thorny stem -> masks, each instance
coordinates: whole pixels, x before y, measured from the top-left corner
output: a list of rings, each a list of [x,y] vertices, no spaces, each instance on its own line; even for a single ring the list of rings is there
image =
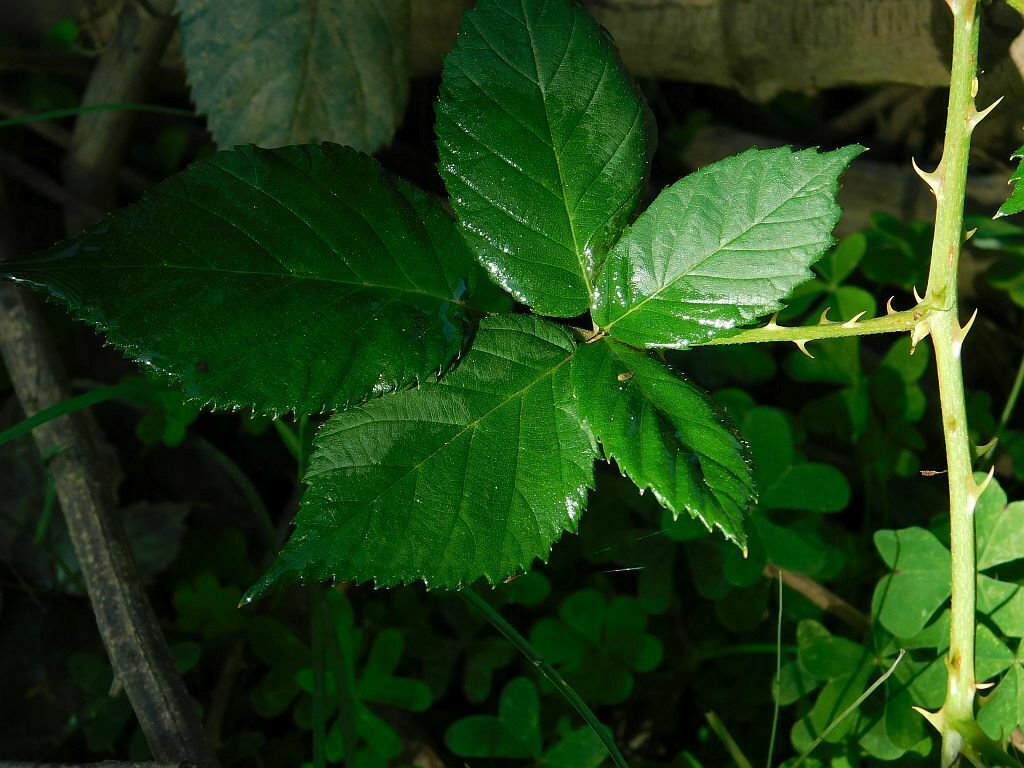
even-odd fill
[[[964,236],[963,221],[967,171],[972,130],[981,118],[975,106],[980,7],[977,0],[946,0],[953,13],[954,41],[947,118],[942,159],[933,173],[918,172],[936,195],[937,205],[928,287],[924,301],[937,309],[929,315],[927,327],[934,345],[948,472],[952,557],[950,646],[946,661],[949,673],[945,703],[938,713],[926,715],[942,734],[942,766],[952,765],[962,754],[977,765],[994,745],[986,743],[974,720],[975,691],[976,563],[974,508],[982,490],[974,480],[961,363],[961,346],[970,324],[962,328],[958,319],[958,263]]]
[[[764,326],[742,330],[733,335],[716,337],[704,343],[706,345],[725,345],[772,342],[785,342],[804,343],[814,340],[886,333],[912,331],[919,321],[930,312],[926,304],[920,304],[909,310],[893,312],[883,316],[866,320],[852,319],[845,322],[828,321],[806,326],[780,326],[773,320]]]

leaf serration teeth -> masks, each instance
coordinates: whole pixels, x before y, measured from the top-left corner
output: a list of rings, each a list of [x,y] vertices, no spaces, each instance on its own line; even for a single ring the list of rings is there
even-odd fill
[[[866,310],[858,313],[851,319],[843,323],[841,327],[848,329],[856,328],[859,324],[859,320],[866,314]]]

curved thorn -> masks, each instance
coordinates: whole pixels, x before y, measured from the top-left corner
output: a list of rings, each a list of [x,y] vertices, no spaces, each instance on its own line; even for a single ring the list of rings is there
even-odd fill
[[[975,309],[968,321],[964,326],[955,326],[952,336],[952,349],[955,356],[959,357],[961,353],[963,341],[973,326],[979,311]]]
[[[890,296],[886,304],[886,311],[887,315],[891,315],[897,312],[893,306],[894,296]]]
[[[804,354],[809,358],[814,359],[814,355],[807,350],[806,346],[810,339],[805,339],[803,340],[793,340],[793,342],[800,350]]]
[[[994,102],[982,111],[977,111],[973,104],[969,109],[968,122],[972,131],[991,111],[997,107],[1004,97],[1001,97]]]
[[[915,284],[913,287],[913,295],[917,304],[921,304],[923,302],[923,298],[919,294]]]
[[[842,324],[842,327],[851,329],[857,327],[859,319],[866,314],[866,310],[858,313],[854,317],[847,321]]]
[[[982,445],[978,445],[974,446],[974,451],[977,458],[985,455],[990,451],[994,449],[998,443],[998,437],[993,437],[986,443]]]
[[[925,172],[916,162],[916,158],[911,158],[912,167],[919,177],[926,183],[933,193],[937,194],[941,186],[941,179],[937,173],[933,172]]]
[[[976,498],[980,498],[991,482],[994,476],[995,469],[994,464],[989,470],[984,480],[976,486],[977,494]]]
[[[767,324],[763,327],[766,329],[773,329],[780,328],[777,322],[778,316],[778,311],[771,316],[771,317]]]
[[[966,243],[977,231],[977,228],[973,228],[965,232],[964,242]]]
[[[825,325],[832,324],[833,321],[829,320],[827,316],[831,308],[827,306],[823,311],[820,317],[818,325]]]
[[[988,690],[996,685],[996,682],[975,682],[975,689],[980,691],[984,690]]]

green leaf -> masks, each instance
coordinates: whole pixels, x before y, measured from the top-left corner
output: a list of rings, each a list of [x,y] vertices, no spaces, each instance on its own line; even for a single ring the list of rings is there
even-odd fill
[[[978,716],[978,722],[988,735],[994,739],[1005,738],[1018,726],[1024,725],[1024,665],[1024,640],[1019,644],[1011,666],[997,687],[982,699],[982,704]]]
[[[543,754],[538,763],[538,768],[600,768],[608,758],[607,748],[591,727],[581,727],[571,732]]]
[[[409,90],[406,66],[408,0],[335,0],[329,4],[311,0],[251,0],[242,4],[231,0],[178,0],[183,54],[197,109],[208,116],[209,128],[222,149],[250,143],[271,147],[330,140],[370,152],[389,141],[403,114]],[[268,73],[267,64],[273,61],[273,71]]]
[[[766,510],[778,509],[799,510],[823,513],[840,511],[848,505],[850,492],[849,483],[841,472],[830,465],[806,461],[796,455],[792,430],[783,412],[777,409],[761,407],[749,412],[743,422],[743,434],[749,441],[755,469],[756,484],[761,494],[758,508]]]
[[[1010,196],[1000,207],[996,213],[996,217],[1012,215],[1024,211],[1024,185],[1019,183],[1024,179],[1024,162],[1022,162],[1010,177],[1009,183],[1014,186]],[[1010,160],[1024,160],[1024,145],[1011,154]],[[1019,10],[1024,3],[1018,1],[1014,5]]]
[[[980,572],[996,566],[1024,558],[1024,501],[1019,501],[1008,504],[1006,494],[997,481],[993,479],[978,501],[975,512],[976,526],[978,538],[977,551],[977,567]],[[984,475],[979,473],[976,477],[977,482],[983,481]]]
[[[118,212],[76,238],[30,258],[5,264],[4,275],[43,289],[107,335],[108,341],[154,372],[181,384],[187,397],[215,407],[245,407],[260,412],[319,412],[403,387],[442,369],[460,351],[471,323],[465,301],[480,271],[439,202],[381,170],[375,160],[346,147],[325,144],[267,150],[250,147],[218,153],[159,185],[138,204]]]
[[[456,588],[485,575],[493,584],[529,567],[534,558],[544,558],[563,531],[574,531],[593,480],[594,440],[582,423],[568,378],[574,344],[567,330],[535,317],[506,315],[483,320],[470,353],[458,368],[435,385],[392,395],[334,415],[319,431],[305,481],[308,487],[295,522],[298,527],[270,570],[247,595],[252,600],[274,587],[305,580],[375,581],[380,586],[423,580],[431,587]]]
[[[841,212],[835,200],[839,175],[863,148],[851,146],[822,155],[813,150],[794,152],[787,148],[763,150],[753,149],[702,168],[661,193],[615,245],[596,282],[593,309],[594,320],[614,337],[636,346],[682,348],[735,332],[735,328],[777,309],[794,288],[811,277],[810,266],[832,245],[832,230]]]
[[[901,638],[912,637],[920,632],[934,613],[943,605],[950,595],[949,577],[950,554],[947,548],[925,529],[915,527],[899,530],[882,530],[875,533],[875,544],[885,563],[892,569],[892,573],[884,577],[876,587],[872,611],[884,628]]]
[[[653,120],[638,89],[624,69],[609,37],[590,17],[581,4],[564,0],[480,0],[475,10],[466,11],[454,50],[446,56],[436,122],[440,170],[467,238],[495,279],[515,296],[541,314],[570,317],[584,313],[589,306],[593,274],[636,205],[643,186],[653,142]]]
[[[541,756],[541,742],[539,697],[535,686],[528,678],[520,677],[514,679],[505,687],[500,699],[498,716],[481,715],[464,718],[454,723],[445,734],[445,745],[455,754],[461,757],[527,758]]]
[[[606,453],[642,489],[650,488],[660,503],[675,515],[685,512],[702,521],[709,530],[717,526],[728,539],[745,548],[743,516],[755,495],[748,451],[726,415],[707,394],[649,355],[606,339],[578,346],[572,361],[572,382],[582,413]]]

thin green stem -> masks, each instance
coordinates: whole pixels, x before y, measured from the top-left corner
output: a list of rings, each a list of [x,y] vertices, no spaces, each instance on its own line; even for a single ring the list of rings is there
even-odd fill
[[[1024,383],[1024,356],[1022,356],[1016,375],[993,436],[992,445],[983,456],[984,461],[989,461],[995,452],[997,442],[1002,436],[1012,416]]]
[[[925,317],[930,313],[930,306],[925,302],[911,309],[890,313],[884,316],[863,320],[840,322],[828,322],[805,326],[780,326],[774,320],[761,327],[742,330],[731,336],[715,337],[703,345],[726,345],[773,342],[805,342],[814,340],[910,331]]]
[[[719,739],[738,768],[752,768],[752,764],[742,751],[722,720],[712,711],[705,713],[705,718],[709,726]]]
[[[776,663],[775,675],[773,682],[773,697],[774,703],[769,745],[766,763],[766,768],[771,768],[773,760],[780,712],[780,697],[782,658],[782,628],[783,612],[782,608],[783,594],[783,581],[781,568],[777,575],[778,594],[777,592]]]
[[[197,116],[192,111],[158,105],[133,102],[117,102],[87,105],[71,108],[51,110],[32,114],[21,115],[0,121],[0,129],[40,122],[51,121],[93,112],[116,111],[134,111],[193,118]]]
[[[954,38],[949,97],[942,158],[935,172],[921,175],[936,194],[937,206],[926,301],[939,309],[927,319],[934,347],[947,463],[950,507],[951,597],[950,646],[946,661],[949,670],[946,701],[932,721],[942,733],[942,765],[952,765],[963,751],[973,726],[975,697],[976,563],[974,508],[980,491],[973,478],[972,448],[969,439],[960,349],[966,332],[958,320],[958,264],[964,236],[963,217],[971,134],[979,117],[974,102],[980,22],[978,0],[948,0],[953,13]]]
[[[616,768],[628,768],[628,764],[615,743],[610,730],[605,727],[579,695],[518,631],[481,597],[471,589],[463,589],[457,593],[469,606],[484,618],[512,643],[555,688],[586,722],[604,745]]]
[[[326,702],[325,629],[322,586],[315,583],[310,591],[311,649],[314,681],[312,701],[313,764],[315,768],[326,768],[326,725],[327,713]]]
[[[858,709],[862,703],[890,677],[904,657],[906,653],[905,649],[900,649],[899,654],[890,667],[849,706],[824,729],[806,751],[800,755],[799,759],[791,767],[797,768],[827,737],[830,733],[850,715]]]
[[[325,623],[328,648],[327,657],[335,682],[335,686],[338,696],[338,714],[341,725],[342,737],[344,748],[344,765],[348,768],[354,764],[355,756],[355,685],[352,672],[352,662],[354,651],[347,639],[343,641],[337,632],[336,617],[331,609],[331,600],[324,600],[324,607],[327,612]]]
[[[39,411],[33,415],[0,432],[0,446],[20,437],[27,435],[34,429],[59,417],[83,410],[93,405],[119,397],[126,391],[119,385],[97,388],[59,402],[52,406]]]

